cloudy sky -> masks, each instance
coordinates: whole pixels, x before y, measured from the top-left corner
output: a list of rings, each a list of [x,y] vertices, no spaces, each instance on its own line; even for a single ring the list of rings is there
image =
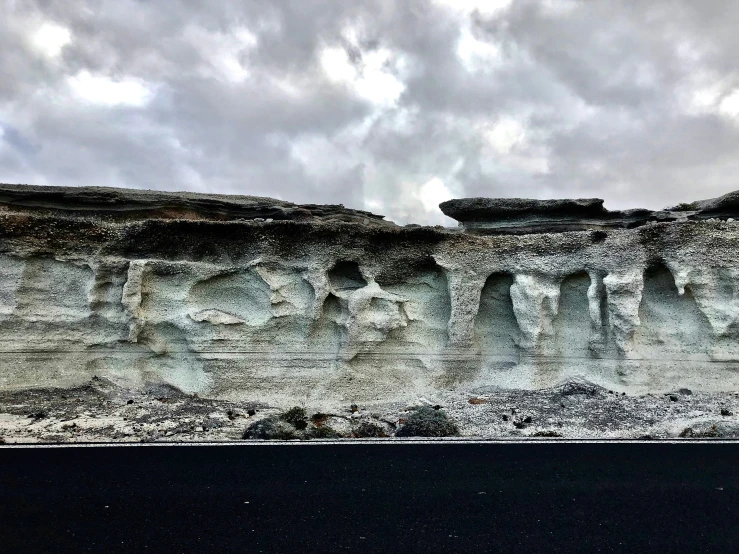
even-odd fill
[[[437,203],[452,197],[489,196],[546,198],[602,197],[609,208],[660,207],[717,195],[739,188],[739,2],[728,0],[238,0],[0,0],[0,182],[58,185],[91,185],[263,195],[301,203],[336,203],[380,213],[399,223],[454,224],[437,210]]]

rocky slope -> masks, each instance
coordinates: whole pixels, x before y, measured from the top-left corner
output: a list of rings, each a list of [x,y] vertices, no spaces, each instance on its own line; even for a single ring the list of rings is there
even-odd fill
[[[739,235],[737,194],[656,212],[606,212],[600,200],[544,201],[463,199],[441,207],[461,221],[460,229],[395,225],[375,215],[338,206],[302,206],[265,198],[91,188],[65,188],[0,185],[0,389],[15,396],[29,390],[60,390],[83,386],[96,376],[124,390],[139,391],[164,384],[214,402],[255,403],[280,410],[297,404],[318,411],[339,411],[354,403],[379,412],[422,401],[446,406],[450,414],[476,394],[533,394],[578,379],[627,395],[662,395],[687,387],[697,394],[720,395],[739,390]],[[464,423],[462,433],[480,428]]]

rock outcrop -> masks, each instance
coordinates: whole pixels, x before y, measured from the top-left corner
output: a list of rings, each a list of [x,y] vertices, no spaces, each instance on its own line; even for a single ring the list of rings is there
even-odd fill
[[[662,211],[607,212],[601,200],[526,201],[465,199],[442,203],[442,209],[463,223],[462,229],[394,225],[375,215],[338,206],[307,206],[263,198],[90,188],[64,188],[0,185],[0,390],[81,386],[97,375],[131,391],[163,382],[190,394],[226,401],[247,400],[275,405],[409,402],[415,398],[488,388],[538,390],[576,379],[628,394],[662,393],[685,387],[708,394],[739,389],[739,249],[739,194]]]

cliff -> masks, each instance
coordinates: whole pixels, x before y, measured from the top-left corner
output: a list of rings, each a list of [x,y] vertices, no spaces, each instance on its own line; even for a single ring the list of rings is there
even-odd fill
[[[7,392],[84,386],[95,376],[135,392],[160,383],[221,402],[252,402],[284,407],[297,403],[334,408],[352,403],[381,406],[443,395],[502,390],[537,391],[579,379],[608,390],[642,395],[670,392],[682,387],[711,395],[739,390],[739,223],[739,193],[660,211],[607,212],[598,199],[553,201],[466,199],[442,203],[442,210],[460,221],[459,229],[395,225],[374,214],[335,206],[299,205],[267,198],[93,188],[67,188],[0,185],[0,389]]]

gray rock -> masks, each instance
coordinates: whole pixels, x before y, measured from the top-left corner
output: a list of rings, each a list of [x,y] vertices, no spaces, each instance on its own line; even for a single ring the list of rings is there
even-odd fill
[[[383,221],[383,217],[367,211],[348,209],[341,205],[299,205],[265,197],[158,191],[104,187],[65,187],[0,184],[0,203],[35,213],[47,213],[51,211],[77,217],[91,216],[113,218],[124,218],[128,220],[153,218],[224,221],[241,219],[265,221],[282,220],[308,220],[312,219],[350,221],[369,224],[395,225],[391,222]]]
[[[611,212],[604,208],[602,199],[563,199],[541,200],[510,198],[497,199],[493,198],[467,198],[446,201],[439,206],[444,214],[457,220],[469,232],[479,234],[524,234],[590,230],[621,229],[633,228],[655,221],[671,221],[677,219],[672,214],[641,209]]]

